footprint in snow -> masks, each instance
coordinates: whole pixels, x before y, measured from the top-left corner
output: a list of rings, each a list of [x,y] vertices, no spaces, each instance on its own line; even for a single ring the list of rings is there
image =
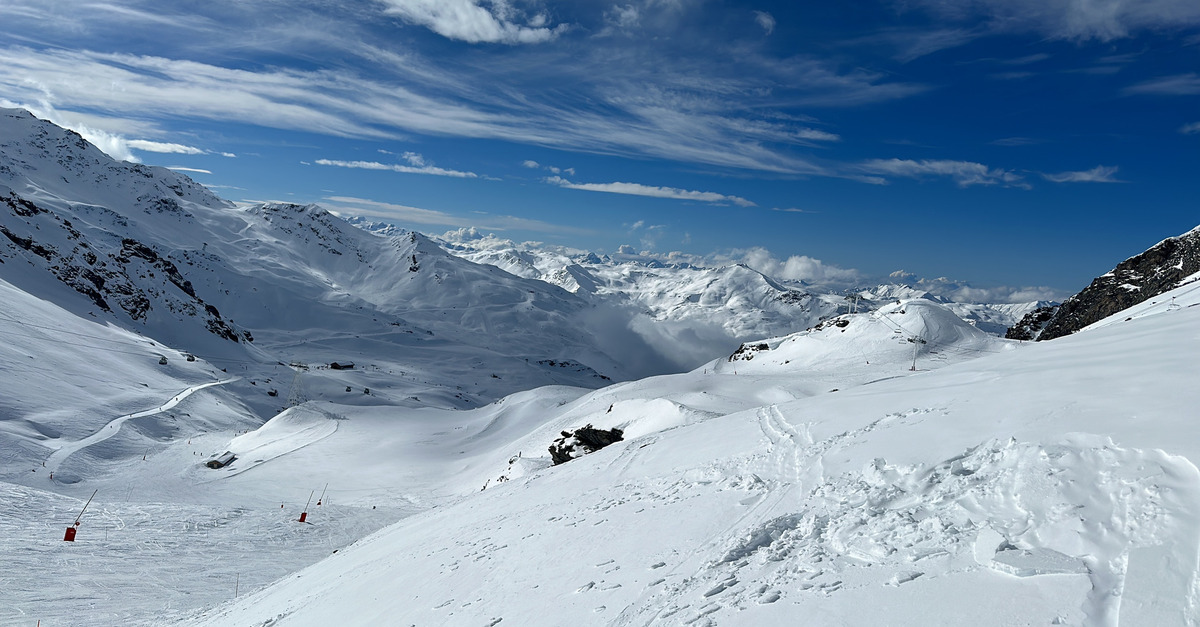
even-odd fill
[[[759,597],[757,601],[760,604],[769,604],[774,603],[781,598],[781,593],[777,590],[769,590]]]

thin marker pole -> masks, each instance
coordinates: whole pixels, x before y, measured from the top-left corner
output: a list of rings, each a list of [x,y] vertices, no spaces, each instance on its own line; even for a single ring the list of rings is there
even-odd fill
[[[98,488],[88,500],[78,516],[75,521],[75,525],[79,525],[81,520],[82,516],[86,510],[92,500],[98,491]]]

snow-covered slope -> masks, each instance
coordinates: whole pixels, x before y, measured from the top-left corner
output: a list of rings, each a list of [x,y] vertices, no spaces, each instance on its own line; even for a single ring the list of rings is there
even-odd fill
[[[56,303],[74,313],[134,329],[167,344],[261,378],[275,373],[275,363],[353,361],[384,372],[409,374],[411,385],[395,385],[395,400],[424,393],[428,400],[468,407],[522,389],[553,383],[595,386],[655,368],[612,353],[645,351],[644,343],[629,347],[632,333],[614,340],[586,301],[562,289],[457,258],[415,232],[386,237],[365,232],[316,207],[273,203],[238,208],[171,170],[115,162],[71,132],[17,110],[3,110],[0,121],[0,276],[20,289]],[[340,379],[314,391],[322,395],[339,389]],[[362,380],[358,385],[383,390],[387,382]]]
[[[231,377],[202,360],[188,361],[185,354],[154,341],[120,329],[75,317],[58,307],[23,292],[0,279],[0,423],[0,450],[4,450],[0,478],[11,480],[40,472],[39,481],[57,471],[56,482],[75,482],[95,468],[87,463],[141,455],[159,448],[183,426],[192,430],[250,428],[257,424],[249,410],[227,395],[218,395],[225,403],[192,416],[179,402],[210,384],[232,383]],[[115,428],[130,419],[140,419],[132,430]]]
[[[111,162],[74,136],[16,111],[0,117],[0,501],[0,624],[91,625],[565,624],[667,625],[1190,624],[1200,621],[1200,482],[1194,357],[1200,350],[1200,288],[1192,282],[1051,344],[1020,344],[983,331],[1017,309],[965,307],[901,285],[857,290],[858,302],[773,279],[742,266],[707,268],[522,249],[473,264],[412,231],[368,234],[315,207],[281,204],[233,207],[175,172]],[[547,448],[562,433],[588,425],[622,431],[623,441],[553,468]],[[674,343],[676,363],[697,363],[691,372],[602,385],[600,374],[644,371]],[[61,540],[93,493],[75,543]],[[235,460],[212,470],[203,463],[229,451]]]
[[[624,424],[631,431],[625,441],[563,466],[540,468],[451,505],[412,517],[240,602],[198,617],[195,624],[318,625],[341,621],[402,624],[568,624],[647,625],[721,624],[794,625],[798,615],[819,624],[1130,624],[1181,625],[1196,621],[1200,540],[1200,441],[1193,416],[1200,397],[1191,360],[1200,348],[1200,299],[1194,291],[1175,294],[1177,307],[1047,344],[1024,346],[911,376],[843,387],[839,392],[789,399],[782,378],[764,374],[701,371],[617,386],[565,405],[547,427]],[[731,396],[758,406],[741,410]],[[639,420],[658,428],[638,430]]]

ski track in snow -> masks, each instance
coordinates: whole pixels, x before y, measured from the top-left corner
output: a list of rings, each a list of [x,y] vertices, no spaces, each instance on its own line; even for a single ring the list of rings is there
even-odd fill
[[[237,381],[238,377],[202,384],[190,387],[175,395],[168,401],[157,407],[119,416],[91,435],[76,441],[62,443],[46,460],[45,467],[51,473],[55,472],[66,459],[78,451],[113,437],[118,433],[122,424],[129,420],[149,416],[168,411],[196,392],[214,386],[223,385]]]
[[[63,542],[64,529],[81,511],[83,500],[0,482],[0,512],[24,511],[22,516],[0,515],[0,554],[5,557],[0,573],[0,625],[59,626],[174,625],[198,607],[215,605],[254,592],[396,520],[397,510],[327,505],[309,511],[310,524],[297,524],[298,505],[283,510],[276,505],[254,506],[115,501],[93,502],[86,512],[76,542]]]

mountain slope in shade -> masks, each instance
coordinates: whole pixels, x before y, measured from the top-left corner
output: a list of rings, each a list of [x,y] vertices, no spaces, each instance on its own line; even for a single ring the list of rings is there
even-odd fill
[[[1074,333],[1104,318],[1160,295],[1179,286],[1184,280],[1200,271],[1200,226],[1179,236],[1166,239],[1147,250],[1118,264],[1113,270],[1097,278],[1087,287],[1058,306],[1048,306],[1029,313],[1008,331],[1006,338],[1029,340],[1050,340]]]

